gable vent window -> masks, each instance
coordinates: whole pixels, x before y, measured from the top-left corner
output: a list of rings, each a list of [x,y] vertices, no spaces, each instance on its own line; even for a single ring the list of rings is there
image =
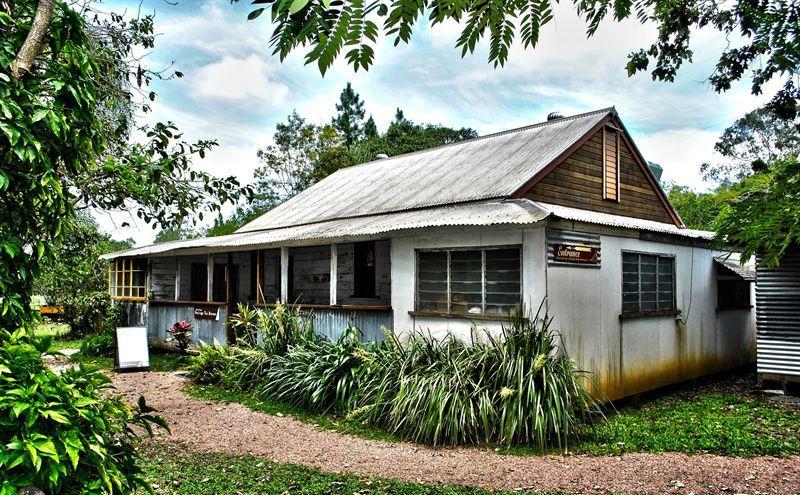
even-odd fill
[[[615,128],[605,127],[603,131],[603,195],[604,199],[615,201],[619,201],[619,138],[619,133]]]

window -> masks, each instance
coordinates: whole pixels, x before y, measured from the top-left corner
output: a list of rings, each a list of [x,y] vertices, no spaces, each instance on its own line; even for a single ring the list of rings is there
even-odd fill
[[[739,279],[717,279],[717,310],[749,309],[752,307],[750,297],[750,282]]]
[[[723,262],[718,262],[716,265],[717,287],[717,310],[724,310],[749,309],[753,307],[752,306],[750,297],[751,291],[750,281],[732,269]]]
[[[506,314],[519,302],[521,295],[521,264],[519,248],[493,248],[476,250],[419,251],[417,259],[417,272],[416,311],[463,314]]]
[[[376,264],[375,246],[375,242],[359,242],[354,244],[354,266],[353,297],[360,298],[376,298],[376,272],[375,268]]]
[[[124,258],[111,261],[109,265],[109,294],[112,299],[121,300],[146,300],[146,274],[147,260],[140,258]]]
[[[615,128],[605,127],[603,131],[603,197],[608,200],[619,201],[619,133]]]
[[[190,301],[206,301],[208,292],[208,280],[207,263],[191,263],[190,282]]]
[[[623,252],[622,303],[623,314],[650,314],[660,312],[670,312],[676,309],[674,290],[675,274],[674,257],[665,255]]]

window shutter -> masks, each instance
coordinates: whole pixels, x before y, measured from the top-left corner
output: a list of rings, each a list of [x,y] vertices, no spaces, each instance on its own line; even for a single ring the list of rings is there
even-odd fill
[[[619,201],[619,136],[616,130],[606,127],[603,132],[603,147],[604,151],[603,156],[603,197],[608,200]]]

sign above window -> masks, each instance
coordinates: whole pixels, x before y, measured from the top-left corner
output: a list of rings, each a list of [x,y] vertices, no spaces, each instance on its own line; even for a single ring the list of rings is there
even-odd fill
[[[600,236],[586,233],[556,230],[548,229],[547,234],[547,254],[548,264],[555,265],[593,267],[599,267],[601,262]]]

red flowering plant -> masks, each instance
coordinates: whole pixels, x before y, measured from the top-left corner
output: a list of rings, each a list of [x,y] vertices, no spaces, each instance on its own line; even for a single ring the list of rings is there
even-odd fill
[[[191,342],[191,337],[193,329],[192,324],[184,320],[182,320],[173,324],[168,331],[173,337],[180,352],[185,352]]]

